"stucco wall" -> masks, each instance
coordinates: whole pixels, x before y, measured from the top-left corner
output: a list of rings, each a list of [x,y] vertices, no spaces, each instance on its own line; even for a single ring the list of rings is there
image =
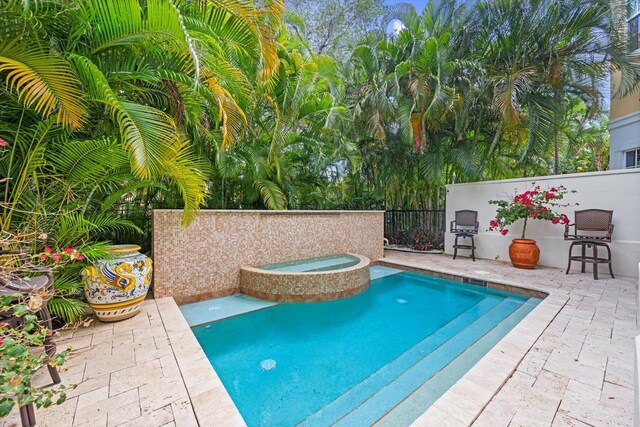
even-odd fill
[[[480,224],[479,234],[476,239],[476,257],[509,261],[508,248],[511,239],[519,237],[522,225],[522,220],[508,228],[512,231],[505,237],[496,232],[488,232],[489,221],[495,217],[496,206],[488,204],[488,200],[496,199],[529,189],[533,180],[542,187],[563,185],[570,190],[577,190],[577,193],[567,195],[564,200],[573,203],[578,202],[580,206],[572,206],[558,210],[568,215],[573,222],[573,210],[593,208],[614,210],[613,219],[614,226],[613,241],[610,245],[612,252],[614,274],[625,276],[637,276],[640,257],[640,170],[618,170],[596,173],[588,173],[462,184],[447,185],[447,232],[445,236],[445,253],[453,253],[452,247],[454,236],[448,232],[450,223],[456,210],[468,209],[477,210]],[[566,268],[569,243],[563,240],[563,225],[553,225],[549,222],[533,220],[528,223],[526,237],[537,240],[541,253],[539,265]],[[600,264],[601,278],[607,279],[606,266]],[[580,274],[578,265],[575,261],[572,266],[572,274]],[[459,254],[466,255],[468,251],[459,250]],[[587,264],[587,271],[592,271],[591,266]]]
[[[609,169],[622,169],[626,167],[625,162],[625,152],[634,149],[640,148],[640,110],[609,122],[610,146]]]
[[[179,304],[235,293],[239,290],[240,268],[343,253],[354,253],[366,256],[373,261],[383,257],[383,231],[384,213],[380,211],[237,211],[205,210],[187,227],[180,227],[182,210],[154,210],[153,221],[154,295],[158,297],[173,296]]]

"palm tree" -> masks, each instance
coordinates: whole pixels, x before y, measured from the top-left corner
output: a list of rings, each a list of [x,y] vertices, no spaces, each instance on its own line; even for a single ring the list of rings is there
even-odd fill
[[[185,224],[193,219],[206,194],[206,164],[193,150],[185,134],[210,136],[219,134],[223,147],[234,144],[243,134],[247,121],[231,90],[240,96],[248,91],[248,76],[232,64],[237,59],[253,60],[253,70],[261,80],[269,78],[278,62],[273,38],[282,10],[282,2],[268,1],[264,10],[257,11],[250,3],[230,1],[173,2],[169,0],[93,0],[76,4],[42,1],[31,11],[27,3],[11,2],[2,15],[6,38],[0,49],[0,72],[7,75],[5,91],[14,93],[17,103],[43,117],[54,116],[56,124],[94,135],[117,135],[128,154],[132,171],[140,179],[158,178],[171,183],[182,195],[185,211],[183,220]],[[9,182],[4,193],[13,191]],[[4,134],[8,141],[16,135]]]

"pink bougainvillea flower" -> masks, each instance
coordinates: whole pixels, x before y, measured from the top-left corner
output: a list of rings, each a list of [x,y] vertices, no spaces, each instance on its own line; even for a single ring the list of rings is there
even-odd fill
[[[566,214],[562,214],[561,217],[562,215],[562,223],[565,224],[569,224],[569,219]]]
[[[552,218],[551,222],[554,224],[558,224],[560,221],[561,220],[555,217],[553,218]]]
[[[62,256],[62,255],[58,253],[55,253],[51,255],[51,258],[56,261],[60,260]]]
[[[501,229],[501,233],[504,237],[508,232],[508,229],[503,229],[502,231]]]
[[[51,248],[49,247],[45,247],[44,250],[45,253],[51,253]]]
[[[66,247],[65,249],[64,247],[64,252],[68,254],[72,254],[74,251],[74,249],[70,247]]]
[[[47,259],[47,255],[43,254],[40,256],[40,260],[43,261],[45,261]]]
[[[76,256],[76,259],[79,260],[84,260],[85,258],[86,257],[82,254],[78,253]]]
[[[0,139],[0,146],[8,146],[8,142],[5,140],[1,138]]]
[[[495,227],[499,225],[497,221],[495,220],[491,220],[490,222],[490,226],[493,227]]]
[[[555,187],[551,187],[549,191],[552,192],[556,192],[559,190]]]

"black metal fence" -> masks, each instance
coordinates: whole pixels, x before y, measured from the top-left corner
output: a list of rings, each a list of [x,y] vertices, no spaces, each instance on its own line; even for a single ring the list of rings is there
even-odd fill
[[[444,245],[445,223],[445,210],[390,210],[385,212],[385,238],[389,240],[389,245],[405,247],[422,251],[443,249]]]

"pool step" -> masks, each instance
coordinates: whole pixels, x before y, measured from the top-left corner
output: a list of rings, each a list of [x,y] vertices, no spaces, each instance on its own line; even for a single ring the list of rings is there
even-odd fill
[[[481,338],[479,340],[422,385],[413,393],[389,412],[374,425],[378,427],[394,427],[400,425],[409,425],[423,413],[443,394],[452,386],[488,352],[513,328],[539,304],[540,299],[531,298],[504,320]]]
[[[490,295],[454,319],[434,333],[418,343],[389,363],[360,382],[336,399],[302,421],[297,425],[310,427],[331,425],[336,422],[347,413],[370,398],[375,393],[400,376],[406,371],[431,353],[436,349],[452,339],[470,326],[494,311],[503,312],[505,306],[513,312],[512,302],[503,298]]]
[[[403,400],[457,357],[521,306],[523,300],[507,298],[440,346],[424,357],[370,397],[339,420],[333,425],[340,426],[354,426],[371,425],[381,418]]]

